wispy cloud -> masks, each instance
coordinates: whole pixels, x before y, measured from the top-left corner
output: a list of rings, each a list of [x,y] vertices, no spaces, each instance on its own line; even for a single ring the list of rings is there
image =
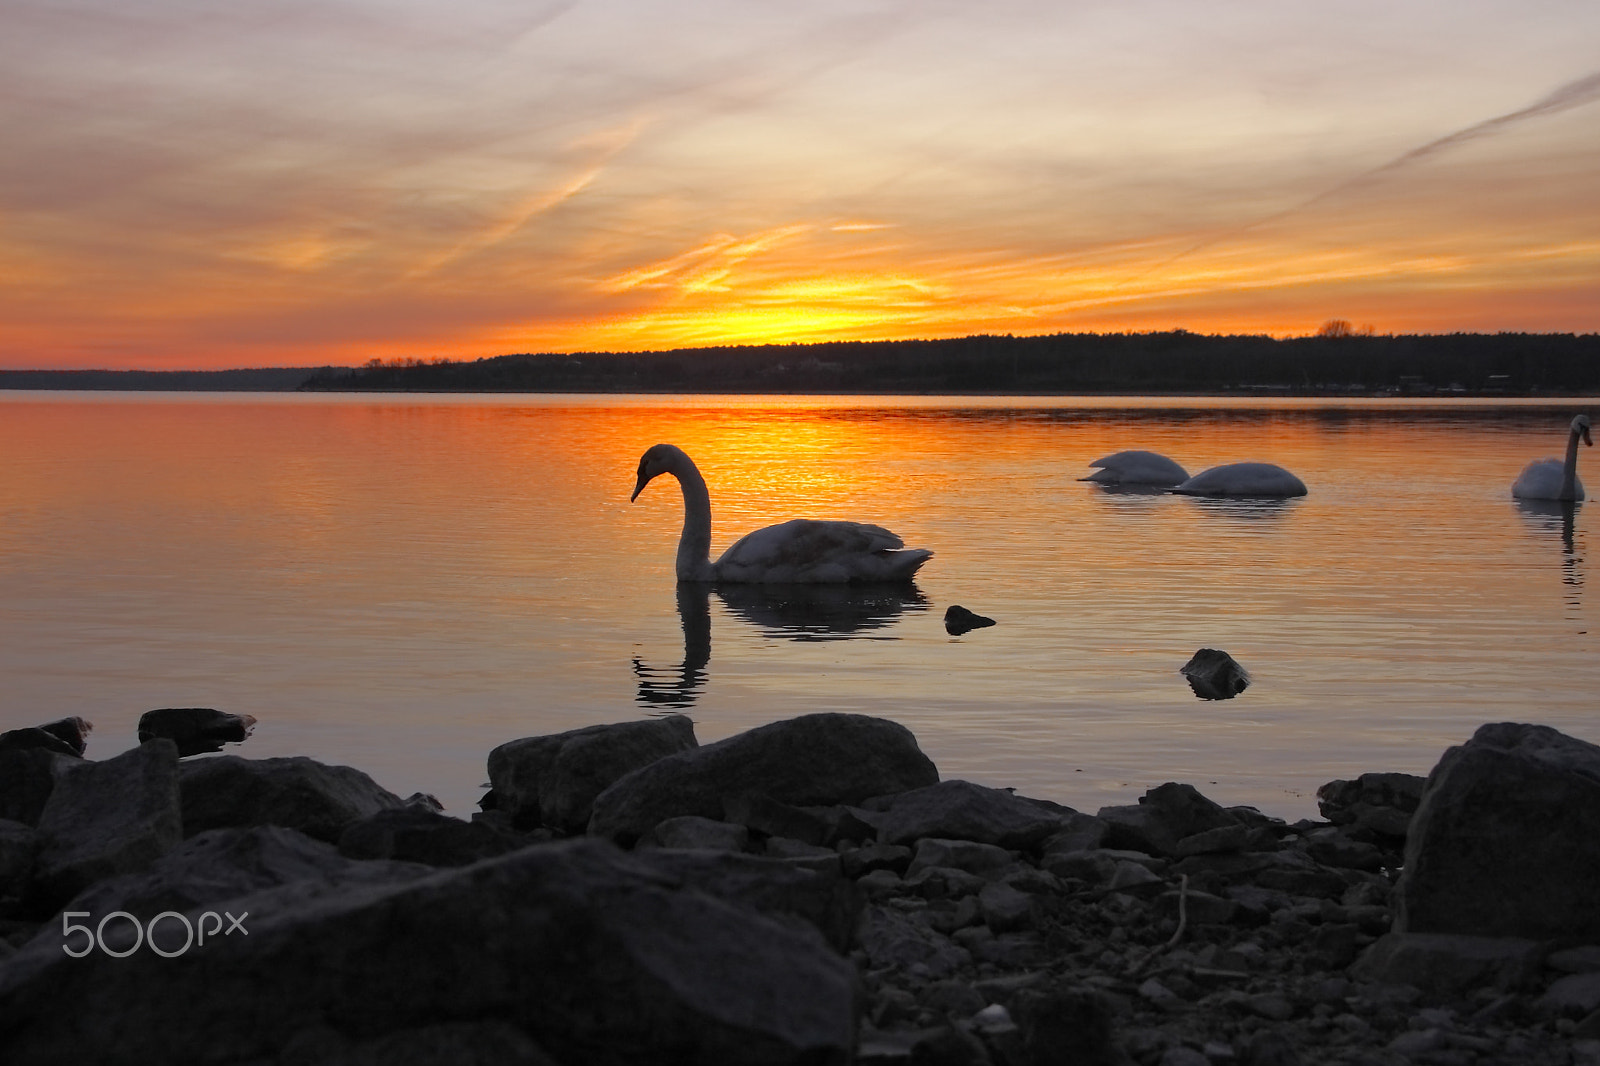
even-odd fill
[[[1287,208],[1264,216],[1192,245],[1149,269],[1160,270],[1206,249],[1237,238],[1249,232],[1301,214],[1324,203],[1370,185],[1423,161],[1477,140],[1505,133],[1522,124],[1600,101],[1600,71],[1564,84],[1530,105],[1465,127],[1406,152],[1383,164],[1366,170]]]

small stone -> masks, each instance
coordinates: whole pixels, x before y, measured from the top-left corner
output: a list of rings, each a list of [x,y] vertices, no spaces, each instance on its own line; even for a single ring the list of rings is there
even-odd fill
[[[945,628],[949,634],[959,636],[974,629],[994,626],[996,623],[994,619],[979,615],[959,605],[951,605],[946,611],[944,619]]]
[[[1137,991],[1141,997],[1158,1006],[1164,1007],[1177,1005],[1182,1002],[1181,998],[1164,984],[1155,978],[1149,978],[1139,985]]]
[[[1242,1004],[1252,1013],[1273,1021],[1285,1021],[1294,1016],[1294,1008],[1288,999],[1280,994],[1271,992],[1248,996]]]
[[[1000,881],[983,886],[978,895],[979,907],[986,925],[997,933],[1013,931],[1026,928],[1033,924],[1033,897]]]
[[[1443,1032],[1435,1027],[1421,1030],[1411,1030],[1401,1033],[1388,1043],[1387,1049],[1408,1058],[1414,1058],[1419,1055],[1440,1050],[1447,1045]]]
[[[1009,1031],[1015,1028],[1015,1023],[1006,1007],[998,1003],[987,1006],[973,1014],[971,1021],[974,1027],[985,1032],[998,1032]]]
[[[906,872],[913,855],[912,849],[904,846],[874,844],[841,852],[842,868],[845,876],[854,879],[876,871],[887,871],[898,874]]]

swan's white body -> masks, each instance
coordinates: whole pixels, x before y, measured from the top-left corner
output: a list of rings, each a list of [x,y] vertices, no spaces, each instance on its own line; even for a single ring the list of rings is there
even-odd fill
[[[1178,485],[1189,478],[1187,471],[1175,461],[1157,453],[1141,450],[1126,450],[1102,457],[1089,464],[1096,472],[1079,480],[1111,486],[1129,485],[1168,486]]]
[[[648,449],[640,460],[634,500],[653,478],[668,472],[679,481],[686,513],[675,562],[678,581],[756,583],[833,584],[908,581],[933,552],[923,549],[906,549],[900,537],[880,526],[860,522],[796,519],[755,530],[739,539],[714,562],[710,561],[711,519],[709,493],[704,479],[689,456],[674,445],[658,444]]]
[[[1296,497],[1307,495],[1307,489],[1303,481],[1292,473],[1274,464],[1259,462],[1241,462],[1212,467],[1174,487],[1172,492],[1186,495],[1209,496]]]
[[[1576,473],[1578,444],[1581,439],[1586,446],[1593,446],[1590,421],[1586,415],[1581,414],[1574,417],[1570,425],[1568,442],[1564,461],[1553,458],[1531,461],[1523,470],[1514,483],[1511,494],[1516,498],[1539,500],[1564,500],[1579,501],[1586,498],[1585,490]]]

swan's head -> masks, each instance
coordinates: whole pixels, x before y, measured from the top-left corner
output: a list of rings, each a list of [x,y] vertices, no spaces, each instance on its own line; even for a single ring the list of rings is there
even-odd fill
[[[1584,414],[1579,414],[1572,420],[1571,431],[1573,435],[1581,438],[1586,446],[1593,446],[1590,418]]]
[[[661,474],[674,471],[680,457],[685,456],[681,450],[670,444],[658,444],[649,448],[640,459],[637,472],[637,482],[629,502],[634,501],[650,481]]]

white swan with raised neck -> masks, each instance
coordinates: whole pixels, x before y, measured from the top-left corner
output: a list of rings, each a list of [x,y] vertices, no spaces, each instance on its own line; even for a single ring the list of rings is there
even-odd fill
[[[636,500],[649,482],[662,474],[672,474],[680,484],[684,505],[684,520],[675,562],[678,581],[760,583],[867,583],[908,581],[933,553],[925,549],[906,549],[901,538],[879,525],[848,521],[797,519],[755,530],[739,539],[714,562],[710,560],[711,514],[708,486],[695,464],[683,450],[671,444],[657,444],[648,449],[640,459],[632,500]]]
[[[1591,424],[1587,415],[1579,414],[1573,418],[1569,426],[1569,434],[1564,461],[1552,457],[1533,461],[1526,466],[1513,484],[1512,493],[1514,498],[1545,500],[1578,501],[1586,498],[1585,490],[1576,472],[1579,440],[1586,446],[1592,446]]]

